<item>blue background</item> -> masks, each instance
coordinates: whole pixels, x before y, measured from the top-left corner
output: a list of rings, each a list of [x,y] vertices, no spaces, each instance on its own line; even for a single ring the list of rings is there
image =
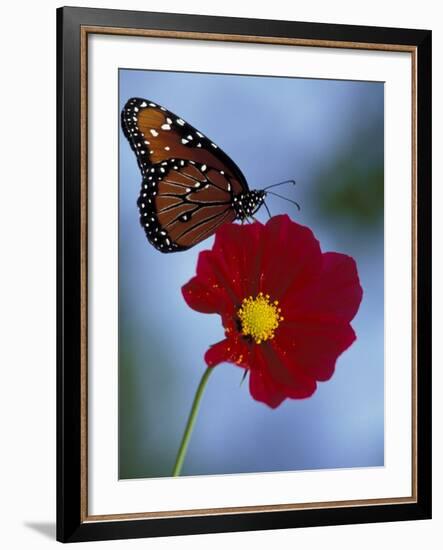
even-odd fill
[[[333,379],[319,384],[316,393],[307,400],[287,400],[275,411],[251,398],[247,383],[240,386],[243,371],[233,365],[219,365],[209,381],[183,470],[183,475],[380,466],[384,465],[383,182],[383,145],[384,88],[382,83],[124,70],[119,71],[120,110],[129,97],[138,96],[159,103],[189,122],[220,146],[240,167],[252,188],[260,188],[292,177],[298,185],[277,190],[300,202],[301,213],[291,204],[272,197],[266,200],[273,215],[285,212],[301,224],[308,225],[320,241],[323,250],[347,253],[356,259],[365,296],[353,324],[358,341],[339,358]],[[158,477],[170,475],[191,403],[205,366],[203,356],[209,345],[223,339],[223,330],[218,315],[204,315],[191,310],[183,300],[180,287],[194,275],[198,251],[212,247],[212,238],[184,253],[162,255],[149,244],[139,223],[137,205],[141,178],[134,155],[120,129],[119,294],[119,452],[120,478]],[[263,207],[257,217],[265,223],[267,216]]]

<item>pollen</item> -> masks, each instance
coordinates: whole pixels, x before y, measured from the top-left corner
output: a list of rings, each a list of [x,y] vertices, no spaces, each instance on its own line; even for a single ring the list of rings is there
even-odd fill
[[[274,337],[275,331],[283,319],[281,315],[281,310],[278,306],[278,301],[270,302],[270,296],[261,292],[254,298],[250,296],[244,299],[238,312],[238,317],[241,323],[241,331],[243,335],[252,337],[258,345],[259,344]]]

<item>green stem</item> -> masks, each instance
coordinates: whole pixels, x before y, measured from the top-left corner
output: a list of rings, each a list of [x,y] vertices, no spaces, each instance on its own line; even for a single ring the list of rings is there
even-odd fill
[[[178,452],[172,474],[173,478],[180,475],[190,439],[195,423],[203,394],[208,380],[213,367],[207,367],[201,379],[195,395],[191,410],[188,419]]]

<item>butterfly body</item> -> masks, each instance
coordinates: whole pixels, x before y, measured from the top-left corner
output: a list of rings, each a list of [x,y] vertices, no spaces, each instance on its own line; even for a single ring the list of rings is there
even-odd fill
[[[121,121],[123,132],[136,156],[142,176],[142,184],[138,202],[141,224],[150,243],[158,250],[165,253],[186,250],[210,236],[223,224],[237,220],[243,221],[251,217],[264,202],[266,190],[250,190],[243,174],[234,162],[216,144],[175,114],[151,101],[141,98],[130,98],[122,110]]]
[[[262,190],[250,190],[236,195],[233,199],[233,206],[236,213],[236,218],[241,221],[244,221],[251,217],[256,213],[263,203],[266,195],[266,191]]]

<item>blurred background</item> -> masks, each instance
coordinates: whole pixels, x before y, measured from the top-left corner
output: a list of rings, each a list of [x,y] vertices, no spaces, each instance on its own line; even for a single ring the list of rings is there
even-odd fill
[[[287,213],[297,222],[309,226],[320,241],[323,251],[337,251],[355,257],[364,293],[360,310],[352,323],[358,339],[339,359],[332,380],[319,384],[316,393],[307,400],[287,400],[275,411],[251,398],[247,382],[240,386],[243,370],[228,364],[219,365],[209,380],[181,475],[195,475],[384,466],[384,286],[383,208],[384,92],[383,83],[129,70],[119,70],[120,108],[134,95],[157,102],[183,118],[219,145],[239,166],[252,188],[260,188],[292,177],[298,185],[278,190],[300,204],[300,213],[292,204],[270,196],[266,199],[272,214]],[[219,315],[204,315],[191,310],[182,299],[180,287],[193,276],[199,251],[212,247],[212,238],[183,253],[162,255],[149,244],[140,225],[137,205],[141,177],[134,155],[120,129],[119,340],[119,463],[120,479],[170,476],[195,391],[205,368],[203,356],[208,346],[224,338]],[[268,217],[263,207],[257,217],[264,223]]]

